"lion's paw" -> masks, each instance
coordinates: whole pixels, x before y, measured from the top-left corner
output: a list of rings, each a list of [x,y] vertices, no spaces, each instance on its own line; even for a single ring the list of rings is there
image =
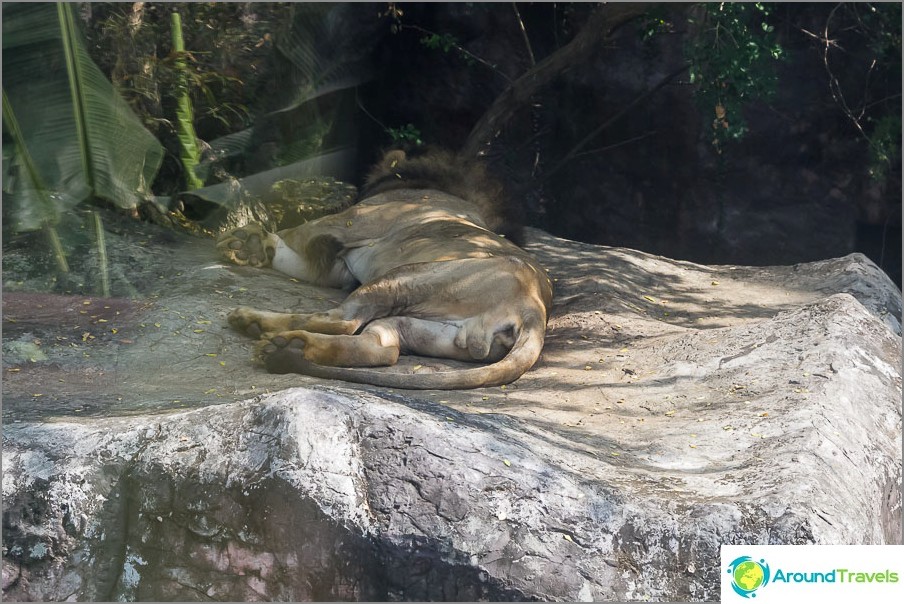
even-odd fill
[[[259,350],[262,355],[268,355],[286,348],[303,350],[305,344],[305,340],[297,335],[297,333],[293,332],[288,334],[264,334],[259,344]]]
[[[254,267],[266,267],[270,265],[275,254],[275,237],[258,224],[249,224],[242,227],[221,235],[217,243],[217,249],[226,259],[238,265],[246,265]]]
[[[304,361],[303,354],[306,343],[297,331],[284,334],[264,334],[256,347],[256,356],[259,363],[272,373],[288,373],[297,372]]]
[[[262,334],[261,322],[259,313],[253,309],[248,307],[238,307],[229,314],[227,318],[230,325],[238,331],[253,338],[260,338]]]

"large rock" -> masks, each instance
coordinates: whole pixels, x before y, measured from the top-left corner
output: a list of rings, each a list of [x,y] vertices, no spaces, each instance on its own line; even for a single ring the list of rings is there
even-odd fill
[[[224,314],[237,304],[317,310],[336,304],[342,294],[293,282],[278,274],[222,265],[203,241],[172,246],[166,284],[140,301],[14,296],[4,297],[3,591],[6,599],[185,600],[421,599],[717,600],[720,543],[899,543],[901,534],[901,292],[862,255],[788,267],[706,267],[626,250],[578,244],[531,231],[531,247],[556,278],[557,298],[542,359],[534,369],[509,387],[470,391],[413,393],[268,374],[251,365],[251,343],[225,327]],[[443,365],[434,359],[405,359],[401,371],[428,371]]]

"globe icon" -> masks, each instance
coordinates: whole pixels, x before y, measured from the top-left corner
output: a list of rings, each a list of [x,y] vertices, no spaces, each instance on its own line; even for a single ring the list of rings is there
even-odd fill
[[[751,592],[755,590],[763,584],[765,576],[762,566],[753,560],[748,560],[737,565],[734,570],[733,577],[734,581],[739,587],[745,591]]]

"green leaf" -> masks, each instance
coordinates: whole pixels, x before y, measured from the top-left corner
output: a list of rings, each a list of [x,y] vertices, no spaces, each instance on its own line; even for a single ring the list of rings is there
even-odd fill
[[[9,133],[14,145],[13,166],[17,169],[9,171],[8,176],[14,179],[14,186],[27,201],[26,206],[33,215],[28,220],[35,223],[34,229],[44,223],[53,223],[59,210],[58,205],[52,197],[44,184],[22,134],[17,119],[6,94],[5,89],[2,94],[2,113],[5,130]]]
[[[73,5],[66,3],[4,3],[3,8],[3,86],[10,112],[16,116],[23,143],[30,153],[37,178],[17,179],[5,201],[12,202],[18,230],[37,229],[44,220],[54,220],[57,216],[47,216],[46,208],[37,209],[30,183],[38,182],[54,202],[53,213],[57,214],[92,196],[104,199],[122,208],[134,208],[141,200],[150,196],[150,185],[162,161],[163,150],[90,58],[73,13]],[[22,165],[23,160],[20,155],[12,163]]]
[[[16,118],[13,112],[5,91],[2,91],[2,109],[3,123],[13,141],[15,156],[19,163],[17,167],[21,168],[21,173],[16,175],[21,177],[22,183],[19,188],[22,192],[22,197],[25,201],[25,206],[31,213],[29,220],[38,227],[44,226],[59,269],[64,273],[69,272],[68,262],[54,225],[58,209],[57,203],[51,196],[36,169],[35,164],[27,148]],[[20,219],[22,212],[18,212]],[[13,215],[18,214],[14,210]]]
[[[177,102],[176,110],[177,136],[180,143],[180,159],[183,166],[186,186],[190,190],[202,188],[204,184],[197,175],[196,169],[200,162],[201,156],[194,127],[194,115],[187,82],[187,66],[184,56],[184,43],[182,34],[181,19],[178,12],[172,12],[171,17],[172,48],[177,55],[174,65],[177,74],[176,85],[177,90],[175,95]]]
[[[386,130],[395,143],[401,143],[403,142],[412,143],[419,146],[423,143],[420,130],[415,127],[414,125],[409,123],[399,128],[387,128]]]

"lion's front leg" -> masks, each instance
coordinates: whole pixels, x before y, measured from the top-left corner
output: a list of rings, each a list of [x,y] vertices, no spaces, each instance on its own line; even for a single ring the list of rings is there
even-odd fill
[[[246,265],[260,268],[270,266],[276,253],[277,244],[279,239],[276,235],[268,232],[259,224],[249,224],[245,226],[224,234],[218,239],[217,248],[221,255],[231,262],[240,265]]]
[[[293,313],[280,313],[256,310],[249,307],[238,307],[229,314],[228,321],[233,328],[253,338],[260,338],[263,333],[277,333],[295,330],[304,330],[323,334],[348,335],[355,333],[361,325],[361,320],[345,320],[339,308],[326,312],[297,314]]]

